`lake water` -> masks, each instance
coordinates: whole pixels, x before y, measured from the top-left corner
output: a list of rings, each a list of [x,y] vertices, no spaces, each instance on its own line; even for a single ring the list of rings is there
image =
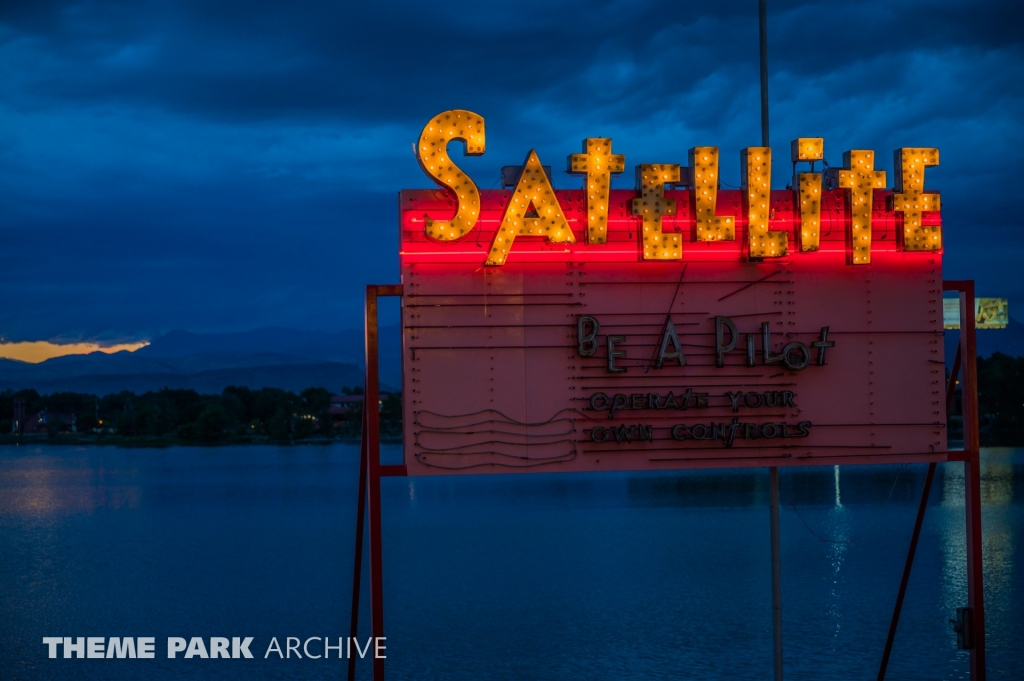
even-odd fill
[[[343,679],[345,661],[263,658],[272,637],[342,637],[348,634],[358,447],[338,445],[321,447],[249,447],[144,449],[0,448],[0,679]],[[385,480],[383,493],[385,597],[389,679],[501,680],[628,679],[770,679],[772,671],[767,471],[507,476]],[[784,626],[786,679],[863,679],[876,677],[922,486],[925,466],[781,470]],[[889,669],[891,679],[966,679],[968,654],[957,651],[950,619],[967,602],[962,464],[939,466]],[[1024,679],[1024,555],[1024,450],[992,449],[982,455],[989,678]],[[156,636],[156,660],[48,659],[43,636]],[[251,660],[165,659],[168,636],[253,636]]]

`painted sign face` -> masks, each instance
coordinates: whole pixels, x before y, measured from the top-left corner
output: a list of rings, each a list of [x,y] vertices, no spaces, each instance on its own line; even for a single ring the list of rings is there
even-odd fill
[[[771,149],[754,147],[743,152],[744,189],[718,190],[718,150],[695,146],[687,166],[645,163],[637,167],[637,191],[614,190],[601,178],[624,169],[624,157],[612,153],[611,140],[590,138],[567,165],[584,178],[584,189],[555,191],[533,151],[512,191],[470,191],[441,143],[462,136],[483,149],[483,120],[470,112],[448,112],[455,127],[463,114],[477,127],[444,128],[438,116],[433,175],[468,199],[433,190],[402,191],[400,205],[406,466],[409,474],[574,471],[946,460],[942,318],[941,238],[937,196],[923,194],[923,169],[936,156],[906,156],[918,174],[889,191],[866,153],[852,154],[830,183],[798,174],[792,190],[770,190]],[[820,139],[794,142],[793,156],[822,158]],[[421,163],[431,143],[420,138]],[[669,189],[685,178],[687,189]]]

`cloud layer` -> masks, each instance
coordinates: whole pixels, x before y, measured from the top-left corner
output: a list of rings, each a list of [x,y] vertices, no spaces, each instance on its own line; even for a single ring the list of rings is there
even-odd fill
[[[359,325],[362,284],[397,280],[395,191],[426,185],[409,148],[430,115],[448,108],[470,108],[488,119],[488,153],[464,164],[482,187],[490,187],[502,165],[521,162],[530,147],[557,170],[585,136],[612,136],[629,163],[684,161],[689,146],[711,144],[723,148],[723,181],[738,185],[738,149],[760,141],[756,2],[712,3],[698,12],[681,3],[596,2],[474,3],[454,13],[421,3],[141,2],[8,2],[0,10],[0,285],[8,304],[0,315],[7,339],[134,339],[177,327],[211,332],[275,325],[330,329]],[[771,131],[776,148],[799,136],[823,136],[833,165],[848,148],[875,148],[883,170],[892,170],[891,151],[899,146],[938,146],[943,165],[929,171],[928,184],[944,192],[948,278],[977,278],[979,295],[1009,295],[1012,315],[1024,305],[1024,279],[1015,273],[1024,254],[1024,220],[1015,209],[1011,167],[1024,140],[1024,72],[1018,3],[897,2],[769,2]],[[790,174],[785,154],[777,153],[776,187]],[[555,185],[575,188],[579,180],[559,174]]]

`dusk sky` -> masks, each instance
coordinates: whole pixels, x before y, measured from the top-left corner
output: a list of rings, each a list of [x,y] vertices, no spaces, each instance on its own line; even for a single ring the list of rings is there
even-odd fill
[[[545,2],[459,3],[374,3],[190,2],[5,0],[0,6],[0,336],[8,340],[141,341],[172,329],[235,331],[275,325],[318,331],[360,327],[364,284],[398,282],[396,192],[433,186],[417,165],[411,146],[429,117],[452,107],[473,110],[487,119],[487,153],[462,164],[482,189],[497,187],[500,166],[521,163],[532,147],[556,172],[555,187],[579,189],[581,180],[564,173],[566,155],[579,151],[583,137],[610,136],[630,169],[613,186],[631,189],[634,164],[686,162],[687,149],[700,144],[721,147],[723,182],[739,185],[739,149],[760,143],[757,2]],[[1024,148],[1024,13],[1019,2],[769,2],[771,133],[775,154],[774,189],[786,187],[789,140],[799,136],[823,136],[827,162],[838,167],[845,149],[873,149],[892,187],[892,150],[904,146],[939,147],[942,165],[927,171],[927,186],[943,191],[946,278],[975,278],[979,295],[1009,296],[1012,317],[1024,322],[1024,211],[1015,203],[1022,193],[1014,174]]]

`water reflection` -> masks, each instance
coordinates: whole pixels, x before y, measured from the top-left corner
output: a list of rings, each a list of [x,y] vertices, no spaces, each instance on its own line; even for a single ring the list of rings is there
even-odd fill
[[[842,507],[841,495],[840,482],[840,468],[837,464],[834,468],[835,498],[835,504],[838,509]]]
[[[66,514],[89,513],[99,508],[116,509],[138,507],[142,487],[133,483],[138,473],[135,469],[106,468],[102,459],[94,460],[81,456],[68,457],[40,452],[15,458],[0,458],[0,515],[11,515],[41,518]]]
[[[991,449],[984,452],[981,469],[981,493],[983,508],[983,551],[987,637],[990,648],[1019,626],[1014,620],[1013,605],[1020,597],[1014,590],[1019,578],[1015,557],[1015,549],[1021,533],[1019,514],[1012,506],[1016,493],[1024,484],[1024,464],[1020,450],[1004,449]],[[952,617],[956,609],[967,605],[966,511],[963,464],[953,463],[942,466],[940,543],[943,555],[941,597],[943,610]],[[956,638],[950,627],[945,636],[948,645],[955,645]],[[1000,665],[997,661],[990,664],[990,672],[998,672]]]
[[[827,610],[833,626],[832,633],[832,651],[838,651],[844,610],[842,600],[843,590],[840,585],[840,578],[850,538],[847,510],[843,507],[841,499],[840,472],[840,466],[834,466],[834,482],[835,502],[834,507],[829,514],[829,525],[830,533],[833,538],[828,544],[828,558],[831,565],[831,587],[829,592],[830,600]]]
[[[995,451],[988,453],[982,465],[982,476],[981,485],[983,506],[1008,506],[1014,498],[1014,487],[1023,483],[1024,468],[1014,466],[1010,452]]]
[[[383,483],[386,598],[390,678],[556,679],[650,678],[723,677],[759,680],[771,674],[767,470],[388,479]],[[121,631],[171,636],[190,631],[257,634],[264,647],[269,636],[346,634],[356,472],[356,448],[258,448],[0,451],[0,641],[0,678],[75,678],[82,666],[39,667],[39,640],[57,624],[69,631]],[[927,467],[907,465],[782,469],[783,591],[787,678],[860,678],[874,676],[880,656]],[[955,650],[955,636],[946,620],[967,603],[962,465],[939,465],[892,661],[891,678],[960,678],[966,675],[966,655]],[[985,453],[982,478],[990,678],[1024,679],[1024,574],[1014,552],[1024,530],[1024,450]],[[91,667],[98,679],[179,679],[182,667],[152,665],[137,677],[115,665]],[[217,677],[237,680],[282,674],[255,659],[252,664],[218,667]],[[337,668],[294,665],[289,678],[337,678]]]
[[[1020,497],[1015,493],[1024,486],[1024,467],[1013,450],[999,449],[987,452],[983,460],[981,481],[984,525],[983,546],[986,598],[986,618],[988,625],[988,645],[998,648],[1007,646],[1019,648],[1022,637],[1022,627],[1014,620],[1020,613],[1013,610],[1021,607],[1020,584],[1023,576],[1016,562],[1016,547],[1021,540],[1020,509],[1013,506],[1013,500]],[[991,667],[996,677],[1002,669],[998,660]]]
[[[917,504],[927,465],[912,466],[857,466],[841,467],[780,468],[787,496],[782,499],[784,504],[790,501],[797,506],[843,507],[844,503],[856,504]],[[627,477],[627,492],[631,502],[639,506],[649,505],[687,507],[744,506],[768,504],[768,475],[765,469],[733,471],[687,471],[652,474],[634,474]],[[844,489],[840,489],[840,475],[847,484]]]

